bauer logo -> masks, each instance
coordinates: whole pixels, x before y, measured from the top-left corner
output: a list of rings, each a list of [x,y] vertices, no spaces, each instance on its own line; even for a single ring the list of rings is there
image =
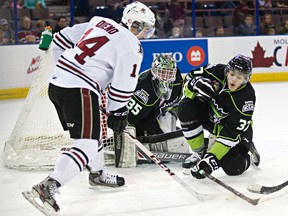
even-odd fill
[[[160,54],[170,54],[174,59],[177,63],[178,68],[180,69],[181,73],[187,73],[194,69],[208,64],[208,44],[207,39],[165,39],[161,40],[160,38],[156,40],[145,40],[141,41],[143,48],[144,52],[144,56],[140,71],[141,72],[150,68],[153,60]]]

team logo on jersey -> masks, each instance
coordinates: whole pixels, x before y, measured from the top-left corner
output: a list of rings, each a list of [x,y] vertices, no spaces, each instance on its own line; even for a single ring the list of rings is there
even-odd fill
[[[133,94],[135,95],[141,99],[146,105],[149,99],[149,94],[143,89],[139,90],[138,90]]]
[[[254,106],[253,101],[245,101],[245,105],[243,105],[242,109],[242,113],[243,112],[253,111],[254,110]]]

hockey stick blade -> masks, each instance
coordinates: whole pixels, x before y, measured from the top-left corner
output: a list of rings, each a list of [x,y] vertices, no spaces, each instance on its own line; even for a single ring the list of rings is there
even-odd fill
[[[52,216],[57,214],[57,213],[52,206],[51,207],[48,203],[44,202],[43,205],[41,205],[35,200],[38,199],[40,203],[42,201],[39,199],[39,195],[35,191],[31,190],[30,191],[26,191],[22,192],[23,197],[36,208],[45,215],[48,216]]]
[[[249,203],[253,205],[256,205],[260,203],[261,202],[263,202],[267,200],[262,200],[259,198],[256,199],[250,198],[238,191],[230,186],[226,184],[220,180],[216,178],[209,174],[204,174],[206,177],[218,184],[224,188],[231,192],[238,197]]]
[[[140,142],[127,132],[123,132],[126,133],[127,133],[131,139],[133,139],[135,144],[141,151],[146,156],[150,158],[153,162],[159,166],[169,175],[180,185],[195,198],[199,201],[202,201],[219,199],[219,195],[202,194],[195,191],[188,185],[183,181],[173,172],[164,164],[163,164],[161,160],[159,159],[151,152]]]
[[[249,183],[247,186],[247,190],[254,193],[265,194],[270,194],[278,191],[282,189],[288,185],[288,181],[286,181],[281,184],[274,186],[263,186],[256,183]]]

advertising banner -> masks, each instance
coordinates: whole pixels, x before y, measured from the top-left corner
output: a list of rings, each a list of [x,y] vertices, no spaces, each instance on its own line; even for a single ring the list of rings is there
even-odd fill
[[[187,73],[193,69],[206,65],[208,62],[209,57],[208,54],[208,39],[167,39],[163,40],[157,39],[158,40],[148,40],[140,41],[143,47],[144,53],[144,58],[141,67],[141,72],[150,68],[154,58],[161,53],[167,53],[171,54],[176,61],[179,68],[182,73]]]

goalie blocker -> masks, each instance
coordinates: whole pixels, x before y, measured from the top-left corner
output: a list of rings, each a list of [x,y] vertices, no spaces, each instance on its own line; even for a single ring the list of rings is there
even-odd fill
[[[159,159],[164,162],[172,161],[179,162],[183,162],[186,158],[190,156],[189,148],[183,135],[181,130],[157,135],[136,138]],[[139,163],[147,162],[151,160],[145,156],[140,149],[137,149],[135,144],[136,140],[130,138],[129,134],[134,138],[136,133],[134,127],[128,126],[125,130],[121,135],[114,134],[114,147],[115,153],[114,157],[115,161],[115,166],[124,168],[135,167]]]

